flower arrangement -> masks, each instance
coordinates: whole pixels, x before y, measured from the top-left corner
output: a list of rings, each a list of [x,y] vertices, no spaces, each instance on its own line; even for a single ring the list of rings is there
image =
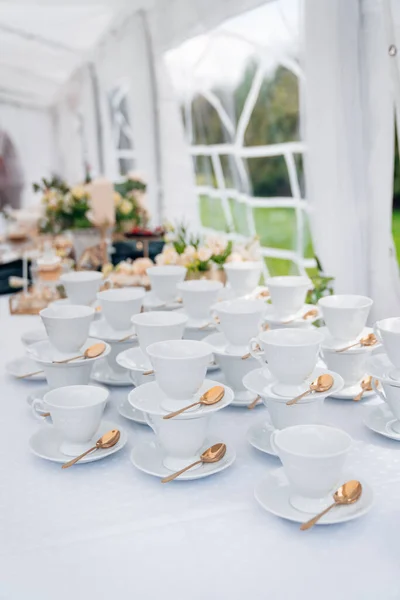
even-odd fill
[[[90,209],[90,197],[84,186],[76,186],[71,188],[61,179],[57,177],[49,179],[43,178],[40,183],[33,183],[33,191],[42,193],[41,202],[43,211],[39,223],[39,228],[42,233],[58,233],[70,229],[80,229],[89,228],[93,226],[87,216],[87,214]]]
[[[117,287],[123,287],[141,285],[149,287],[150,283],[147,274],[147,269],[155,264],[148,258],[139,258],[133,261],[128,260],[122,261],[114,267],[111,263],[105,264],[102,269],[103,275]]]
[[[146,206],[145,197],[146,185],[139,177],[132,173],[124,181],[114,184],[114,199],[116,215],[116,226],[117,230],[126,232],[131,230],[134,226],[146,227],[149,220],[149,214]]]

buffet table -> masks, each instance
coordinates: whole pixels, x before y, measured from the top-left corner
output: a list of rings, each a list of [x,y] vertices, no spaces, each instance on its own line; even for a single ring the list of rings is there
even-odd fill
[[[253,449],[244,438],[252,423],[268,418],[264,406],[251,411],[241,408],[228,408],[216,414],[212,428],[218,440],[234,444],[238,457],[232,467],[212,477],[192,482],[176,482],[165,485],[135,469],[128,458],[136,440],[153,437],[152,430],[120,417],[116,409],[130,388],[110,388],[111,398],[105,417],[128,432],[129,441],[124,450],[102,461],[79,466],[63,471],[58,464],[44,461],[29,453],[28,439],[40,425],[31,413],[25,398],[39,382],[17,381],[5,375],[3,367],[1,374],[0,497],[0,598],[24,600],[119,599],[155,600],[161,598],[181,600],[256,600],[260,599],[283,600],[298,598],[333,600],[337,598],[399,600],[400,589],[398,540],[400,536],[400,444],[372,433],[362,423],[362,411],[379,400],[373,398],[359,403],[330,399],[325,400],[325,422],[344,428],[356,441],[350,457],[352,472],[372,484],[376,495],[375,507],[364,517],[342,525],[316,527],[308,532],[301,532],[298,525],[274,517],[261,509],[254,499],[253,489],[268,470],[280,468],[279,460]],[[9,316],[7,297],[0,300],[1,365],[25,353],[20,335],[39,324],[39,317]]]

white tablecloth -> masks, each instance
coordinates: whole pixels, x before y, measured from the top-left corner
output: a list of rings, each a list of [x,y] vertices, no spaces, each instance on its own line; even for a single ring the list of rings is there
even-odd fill
[[[347,524],[315,528],[308,532],[300,532],[298,525],[277,518],[262,510],[253,498],[254,485],[270,470],[281,467],[278,459],[260,453],[246,443],[245,434],[250,425],[268,418],[264,407],[253,410],[229,408],[216,414],[212,428],[222,440],[234,444],[237,452],[237,462],[225,472],[203,480],[163,485],[157,479],[139,472],[130,463],[129,454],[135,443],[153,436],[150,429],[119,417],[116,407],[130,388],[113,388],[106,416],[128,431],[129,442],[123,451],[103,461],[61,471],[60,465],[39,459],[29,452],[28,439],[39,426],[26,402],[27,395],[37,383],[13,380],[1,371],[0,497],[0,599],[34,600],[109,599],[244,600],[339,599],[388,600],[400,598],[400,444],[372,433],[361,423],[365,404],[334,400],[325,401],[325,422],[340,426],[352,435],[356,442],[351,458],[361,477],[365,477],[376,489],[376,505],[367,516]],[[38,317],[10,317],[4,297],[0,302],[1,361],[3,365],[24,352],[19,335],[38,324]]]

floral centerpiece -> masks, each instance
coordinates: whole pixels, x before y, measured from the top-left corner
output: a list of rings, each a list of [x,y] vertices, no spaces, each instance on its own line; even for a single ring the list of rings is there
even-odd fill
[[[126,179],[121,182],[114,184],[114,197],[116,216],[116,230],[122,232],[129,232],[135,227],[146,227],[149,221],[149,213],[146,206],[146,184],[136,175],[132,173]]]
[[[122,261],[114,267],[110,262],[103,266],[102,271],[105,277],[112,283],[114,287],[119,287],[142,286],[148,288],[150,287],[150,282],[147,273],[147,269],[155,264],[148,258],[139,258],[133,261],[130,260]]]

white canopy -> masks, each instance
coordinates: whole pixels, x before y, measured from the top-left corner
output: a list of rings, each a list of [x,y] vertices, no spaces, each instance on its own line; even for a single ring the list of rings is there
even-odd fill
[[[363,0],[356,4],[343,0],[304,0],[303,39],[294,59],[284,44],[271,45],[275,23],[268,29],[269,18],[263,22],[265,34],[254,31],[252,42],[262,50],[263,62],[247,98],[240,121],[235,123],[221,99],[203,89],[206,99],[216,111],[230,137],[224,144],[188,146],[176,91],[170,80],[171,49],[204,33],[224,31],[239,43],[249,43],[241,31],[226,25],[227,19],[269,3],[262,0],[130,0],[19,2],[0,2],[0,127],[10,133],[21,155],[27,184],[55,171],[71,182],[82,180],[87,163],[95,174],[102,173],[114,179],[129,165],[143,173],[149,184],[149,199],[154,225],[168,219],[185,218],[199,227],[198,197],[204,194],[221,206],[222,214],[235,236],[258,233],[253,214],[258,208],[285,207],[295,213],[293,248],[264,247],[265,257],[288,259],[301,271],[314,263],[304,252],[307,215],[311,216],[314,247],[327,272],[335,277],[337,290],[372,295],[377,315],[395,314],[400,307],[398,272],[391,234],[391,211],[393,176],[394,108],[393,81],[400,90],[397,58],[388,52],[389,44],[396,44],[399,16],[389,0]],[[302,139],[260,147],[246,147],[244,135],[270,60],[282,64],[302,81]],[[242,162],[262,156],[285,160],[292,196],[281,198],[253,198]],[[197,156],[209,160],[217,180],[216,187],[195,182],[192,160]],[[293,31],[290,16],[301,0],[271,0],[271,6],[279,4],[284,24]],[[224,155],[236,163],[241,186],[232,187],[224,171]],[[296,160],[306,150],[306,198],[301,189]],[[194,90],[190,67],[182,77],[188,79],[188,107]],[[27,185],[26,204],[33,202]]]

